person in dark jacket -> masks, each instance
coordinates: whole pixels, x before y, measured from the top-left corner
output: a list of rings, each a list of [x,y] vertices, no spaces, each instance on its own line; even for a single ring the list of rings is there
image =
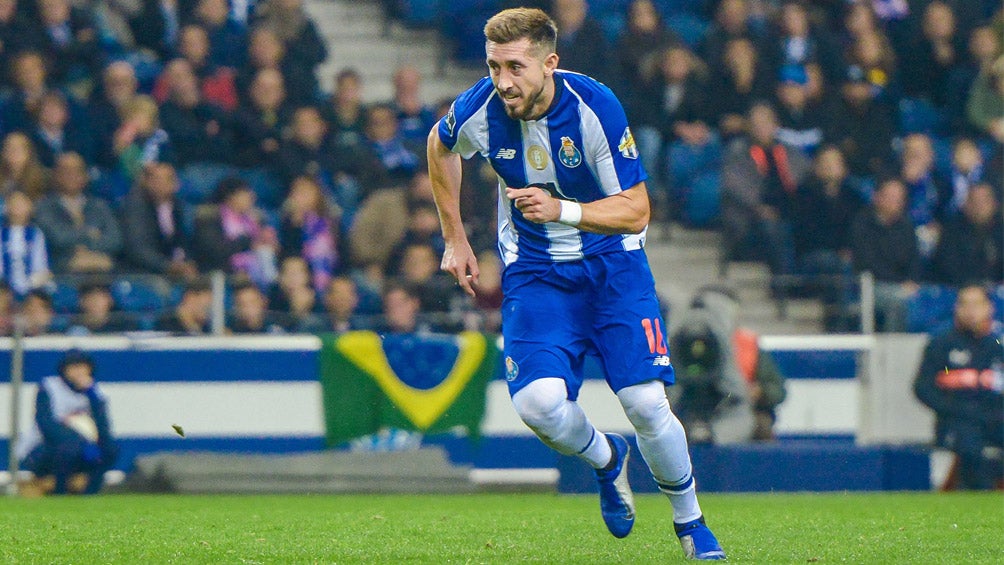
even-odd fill
[[[961,212],[946,223],[933,259],[933,266],[936,280],[951,285],[978,283],[1000,284],[1004,278],[1004,265],[1001,258],[1004,253],[1004,233],[999,212],[1000,208],[992,186],[981,182],[970,189]]]
[[[102,486],[104,473],[116,462],[119,449],[112,435],[106,397],[94,381],[95,365],[91,357],[79,351],[68,351],[59,363],[58,374],[44,378],[39,384],[36,399],[34,425],[19,441],[18,452],[22,467],[33,474],[33,479],[19,484],[19,492],[24,496],[39,496],[47,494],[96,494]]]
[[[124,257],[126,266],[144,272],[190,279],[199,274],[193,258],[192,246],[187,205],[177,197],[179,183],[175,168],[167,163],[154,163],[146,167],[142,172],[139,184],[132,190],[123,203],[120,218],[123,230],[128,236],[124,243]]]
[[[851,230],[851,243],[855,272],[871,271],[875,280],[875,306],[883,321],[881,329],[888,332],[899,332],[906,330],[906,302],[917,291],[921,268],[920,256],[914,227],[906,213],[906,188],[901,180],[889,177],[880,184],[874,196],[873,206],[863,210],[855,217]]]
[[[936,416],[936,444],[954,452],[958,459],[960,487],[964,489],[992,489],[1004,479],[1001,454],[1004,447],[1004,400],[1001,395],[1004,383],[1004,359],[1000,332],[992,328],[993,307],[984,287],[969,286],[960,290],[955,307],[955,327],[946,333],[932,338],[926,349],[914,385],[914,391],[918,399],[933,410]]]

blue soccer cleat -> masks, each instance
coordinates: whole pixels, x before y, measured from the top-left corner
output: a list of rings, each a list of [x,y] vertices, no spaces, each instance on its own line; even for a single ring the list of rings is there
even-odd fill
[[[674,523],[674,527],[687,559],[702,560],[725,560],[726,556],[715,536],[706,525],[703,515],[695,520],[682,524]]]
[[[609,470],[596,469],[595,471],[599,486],[601,513],[604,521],[611,534],[618,538],[626,537],[632,529],[635,519],[635,510],[632,492],[628,480],[628,470],[627,465],[630,448],[625,438],[617,434],[605,434],[611,445],[613,452],[613,457],[616,462],[615,466]]]

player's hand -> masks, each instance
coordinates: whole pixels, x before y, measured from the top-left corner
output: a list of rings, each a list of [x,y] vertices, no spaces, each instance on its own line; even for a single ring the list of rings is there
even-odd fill
[[[447,241],[441,265],[441,270],[450,273],[457,281],[462,290],[471,297],[476,296],[472,284],[478,284],[479,270],[477,260],[469,243],[465,236],[462,241],[454,242]]]
[[[537,187],[521,188],[506,187],[506,197],[513,201],[516,207],[523,215],[527,219],[535,223],[557,222],[561,211],[560,201],[553,197],[542,189]]]

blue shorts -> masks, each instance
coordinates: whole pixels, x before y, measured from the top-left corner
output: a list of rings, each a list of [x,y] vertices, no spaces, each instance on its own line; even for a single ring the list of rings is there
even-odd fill
[[[605,372],[607,382],[613,391],[651,380],[661,380],[667,384],[674,383],[674,370],[670,363],[665,323],[662,319],[652,274],[643,250],[603,254],[577,261],[555,263],[515,262],[507,266],[503,274],[504,301],[502,307],[506,376],[511,396],[538,378],[559,377],[566,381],[570,399],[576,399],[583,380],[582,369],[586,354],[597,355]]]

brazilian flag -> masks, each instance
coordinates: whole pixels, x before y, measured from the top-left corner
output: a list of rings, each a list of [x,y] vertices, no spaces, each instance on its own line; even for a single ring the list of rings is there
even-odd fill
[[[385,427],[436,433],[459,427],[465,428],[470,436],[477,437],[484,413],[487,384],[495,370],[498,353],[493,338],[477,332],[464,332],[458,335],[439,335],[389,334],[383,337],[370,331],[356,331],[338,335],[323,335],[320,361],[327,444],[333,447],[355,438],[371,434]]]

